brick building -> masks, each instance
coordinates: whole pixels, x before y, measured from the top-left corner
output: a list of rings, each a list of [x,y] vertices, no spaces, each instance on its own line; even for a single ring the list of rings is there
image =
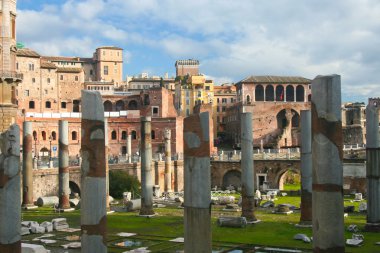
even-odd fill
[[[227,137],[236,144],[240,144],[240,112],[253,112],[253,128],[254,146],[259,148],[262,144],[265,147],[291,147],[300,145],[300,132],[299,128],[300,116],[300,111],[310,109],[311,91],[311,80],[302,77],[284,76],[251,76],[236,83],[237,102],[234,106],[227,109],[226,130]]]
[[[235,104],[236,100],[236,87],[232,84],[224,84],[220,86],[214,86],[214,99],[213,104],[214,109],[213,112],[216,116],[216,123],[214,132],[218,134],[218,133],[222,135],[226,130],[227,113],[227,109]]]

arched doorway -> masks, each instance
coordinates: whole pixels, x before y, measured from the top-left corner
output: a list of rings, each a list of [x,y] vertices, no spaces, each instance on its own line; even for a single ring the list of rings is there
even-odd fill
[[[298,85],[296,88],[296,102],[304,102],[305,98],[304,100],[305,93],[304,95],[304,87],[302,85]]]
[[[293,102],[294,100],[294,87],[292,85],[288,85],[286,88],[286,101],[289,102]]]
[[[235,187],[236,190],[239,187],[241,187],[241,172],[237,170],[229,170],[223,177],[223,183],[222,187],[225,189],[227,187],[231,185]]]
[[[274,101],[274,89],[272,85],[267,85],[265,91],[265,101]]]
[[[297,191],[301,189],[301,183],[300,172],[297,170],[292,168],[288,168],[283,170],[279,173],[279,174],[278,178],[276,182],[278,182],[278,188],[279,190],[292,191]]]
[[[105,112],[109,112],[113,111],[112,108],[112,102],[107,100],[107,101],[104,102],[104,110]]]
[[[71,193],[70,195],[74,196],[76,192],[80,197],[80,195],[81,194],[79,186],[74,182],[73,181],[69,181],[69,186]]]
[[[116,103],[116,111],[121,111],[125,109],[125,105],[123,101],[122,100],[118,100]]]
[[[255,101],[264,101],[264,89],[262,85],[257,85],[255,88]]]

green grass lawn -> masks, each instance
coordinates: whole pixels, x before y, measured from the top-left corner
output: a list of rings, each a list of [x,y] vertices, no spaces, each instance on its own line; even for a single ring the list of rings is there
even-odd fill
[[[280,215],[272,214],[270,209],[256,209],[256,215],[262,222],[254,225],[250,225],[245,228],[232,228],[218,227],[216,224],[216,218],[222,215],[227,216],[235,215],[239,217],[240,213],[223,212],[221,206],[214,206],[212,210],[212,229],[213,245],[217,248],[221,248],[234,245],[249,244],[283,247],[289,247],[303,249],[311,249],[313,244],[307,244],[300,241],[293,240],[293,236],[298,233],[303,233],[311,237],[312,233],[312,228],[296,228],[294,225],[298,223],[300,216],[299,211],[289,215]],[[183,237],[183,209],[175,207],[168,207],[155,209],[158,215],[152,218],[146,218],[138,217],[136,212],[126,213],[114,213],[107,216],[108,232],[108,252],[113,252],[117,253],[127,251],[123,249],[114,246],[115,242],[122,239],[115,234],[121,232],[138,233],[136,239],[143,241],[148,245],[153,252],[175,252],[175,249],[180,249],[183,245],[176,243],[168,242],[168,240],[177,237]],[[48,221],[59,216],[67,218],[71,227],[80,228],[80,212],[76,211],[71,213],[58,214],[53,212],[51,208],[39,208],[38,210],[28,211],[23,211],[22,216],[23,220]],[[380,234],[359,231],[365,238],[364,246],[357,248],[346,247],[346,252],[380,252],[380,246],[376,246],[375,242],[380,241]],[[345,227],[355,223],[362,230],[366,221],[366,214],[354,213],[345,218]],[[300,197],[284,196],[286,197],[278,197],[275,203],[287,203],[299,206],[300,201]],[[351,202],[348,198],[344,205],[355,205],[357,209],[358,202]],[[23,240],[29,240],[37,236],[35,235],[23,236]],[[352,233],[345,231],[345,239],[351,238]],[[58,233],[57,238],[63,238],[65,233]],[[60,241],[54,246],[58,246],[65,241]]]
[[[287,191],[297,191],[301,189],[301,185],[299,183],[297,184],[284,184],[283,188],[285,188],[282,190]]]

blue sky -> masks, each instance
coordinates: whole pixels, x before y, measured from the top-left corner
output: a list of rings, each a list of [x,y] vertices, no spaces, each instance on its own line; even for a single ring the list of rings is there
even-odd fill
[[[18,0],[18,40],[43,55],[58,55],[91,57],[94,50],[99,46],[112,45],[122,47],[124,51],[124,76],[147,72],[151,75],[175,74],[174,62],[178,59],[198,59],[201,63],[201,72],[213,79],[217,85],[226,82],[236,82],[250,75],[296,75],[312,79],[314,76],[334,73],[342,75],[342,91],[343,101],[367,101],[367,97],[380,97],[380,2],[376,0],[307,0],[273,0],[269,1],[255,0],[195,0],[189,1],[167,0]]]

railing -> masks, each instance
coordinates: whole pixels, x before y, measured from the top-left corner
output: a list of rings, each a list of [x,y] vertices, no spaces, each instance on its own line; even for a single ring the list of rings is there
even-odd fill
[[[300,149],[298,148],[289,148],[287,149],[265,149],[261,150],[257,149],[253,150],[253,158],[256,160],[299,160],[300,158]],[[227,161],[240,161],[241,159],[241,151],[233,150],[235,151],[220,151],[216,154],[213,154],[211,157],[212,160]]]
[[[19,79],[23,79],[23,75],[24,74],[13,71],[0,71],[0,77],[3,78],[8,78]]]
[[[366,148],[366,145],[364,144],[351,144],[349,145],[344,145],[343,150],[361,150]]]

